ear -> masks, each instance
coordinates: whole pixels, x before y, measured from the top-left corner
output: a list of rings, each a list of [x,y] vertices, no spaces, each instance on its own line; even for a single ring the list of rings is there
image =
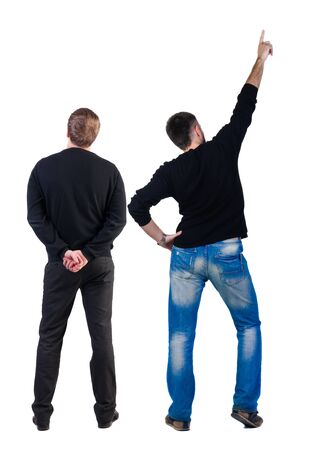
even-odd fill
[[[194,128],[195,134],[200,138],[202,138],[202,131],[199,124],[197,123]]]

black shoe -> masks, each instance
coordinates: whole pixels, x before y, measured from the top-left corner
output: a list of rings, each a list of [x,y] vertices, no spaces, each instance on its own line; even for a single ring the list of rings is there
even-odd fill
[[[101,428],[107,428],[111,427],[111,426],[119,417],[119,413],[115,410],[113,414],[113,416],[111,420],[106,422],[99,422],[98,420],[98,427]]]
[[[33,415],[33,419],[32,419],[34,424],[36,425],[38,430],[40,431],[44,431],[49,430],[49,422],[45,423],[39,423],[36,417],[34,416]]]
[[[263,419],[259,416],[257,411],[249,413],[241,410],[233,410],[231,416],[245,425],[245,428],[256,428],[261,426],[263,422]]]
[[[165,423],[170,426],[174,429],[178,431],[189,431],[190,429],[190,421],[180,421],[172,419],[170,416],[166,416],[165,419]]]

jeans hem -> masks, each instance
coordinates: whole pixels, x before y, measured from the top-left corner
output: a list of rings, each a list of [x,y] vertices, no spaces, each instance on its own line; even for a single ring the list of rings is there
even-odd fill
[[[246,408],[234,405],[232,408],[232,411],[236,411],[238,410],[243,412],[250,413],[258,412],[257,409],[258,408],[254,409]]]

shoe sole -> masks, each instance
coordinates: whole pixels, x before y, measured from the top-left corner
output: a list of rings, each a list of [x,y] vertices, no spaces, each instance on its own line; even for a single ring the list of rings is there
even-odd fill
[[[37,422],[34,416],[32,420],[34,424],[37,427],[38,431],[45,431],[49,430],[49,425],[42,426],[37,424]]]
[[[118,420],[119,416],[119,413],[117,413],[113,419],[111,421],[104,424],[98,424],[98,428],[102,428],[103,429],[111,427],[113,423],[117,420]]]
[[[243,416],[242,416],[237,413],[232,412],[231,416],[238,421],[245,425],[246,428],[257,428],[261,426],[263,422],[263,421],[259,424],[258,425],[252,422]]]
[[[177,431],[188,431],[191,429],[189,428],[179,428],[174,425],[166,419],[165,420],[166,425],[170,426],[172,428]]]

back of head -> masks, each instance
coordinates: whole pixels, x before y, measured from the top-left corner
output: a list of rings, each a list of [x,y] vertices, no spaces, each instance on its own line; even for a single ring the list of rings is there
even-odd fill
[[[87,108],[80,108],[73,112],[70,116],[68,120],[68,136],[73,144],[79,147],[86,148],[90,147],[96,138],[99,132],[100,126],[100,122],[98,116],[91,110]]]
[[[187,149],[191,142],[191,132],[193,124],[197,121],[195,116],[193,114],[186,112],[179,112],[170,117],[167,122],[166,127],[166,131],[169,137],[175,145],[183,150]]]

